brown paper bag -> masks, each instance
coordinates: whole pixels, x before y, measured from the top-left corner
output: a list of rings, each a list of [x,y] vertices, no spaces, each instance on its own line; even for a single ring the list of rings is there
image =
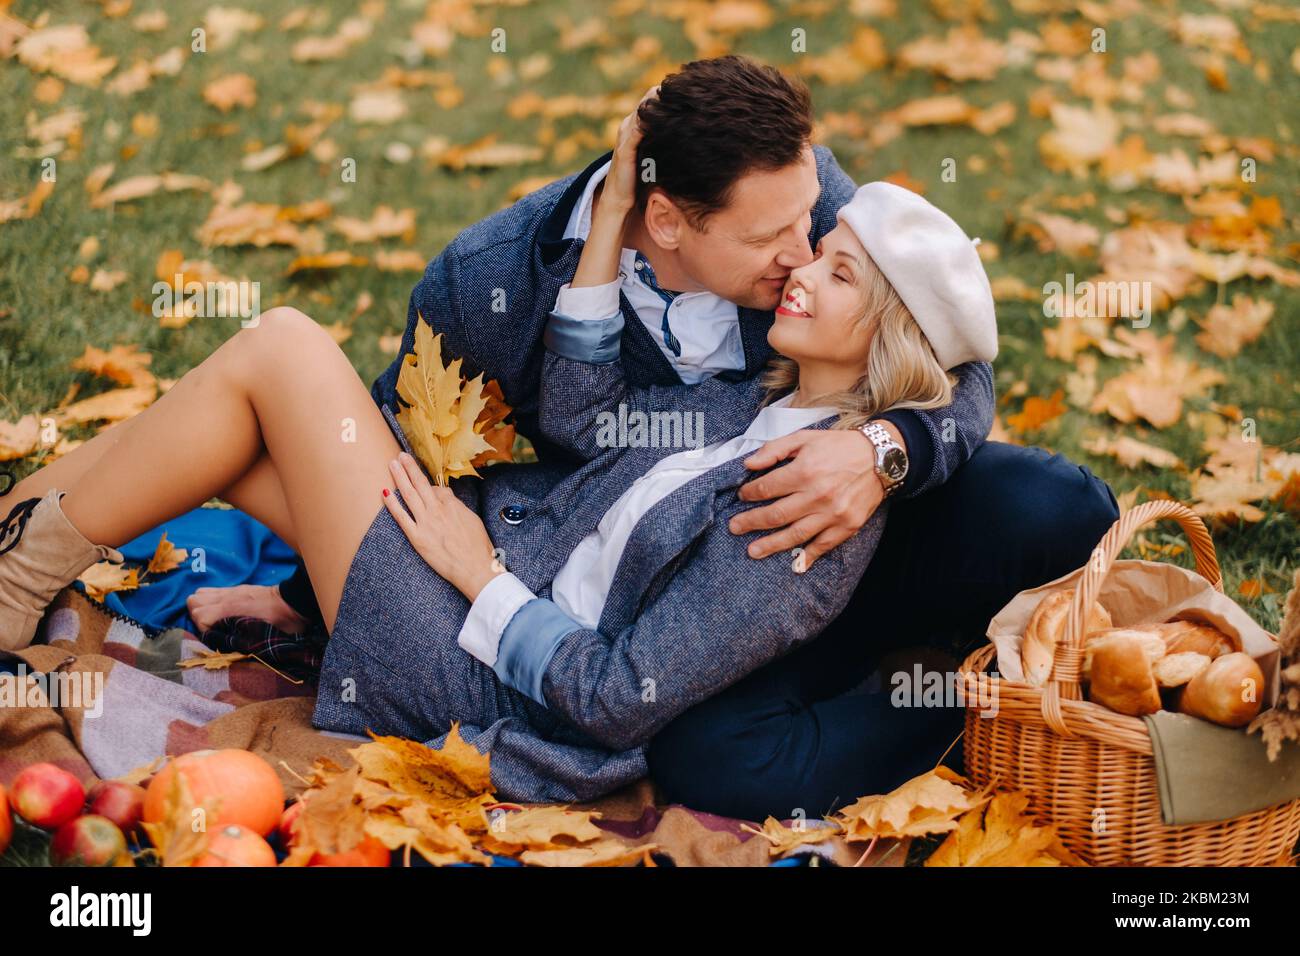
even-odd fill
[[[1271,707],[1279,695],[1281,653],[1274,637],[1258,625],[1245,611],[1198,573],[1171,564],[1139,560],[1118,560],[1113,563],[1098,593],[1098,601],[1110,614],[1116,628],[1180,620],[1186,620],[1209,624],[1239,638],[1244,652],[1254,657],[1265,677],[1261,710]],[[1020,649],[1027,623],[1040,602],[1050,591],[1074,587],[1085,569],[1081,568],[1042,586],[1020,593],[991,620],[987,634],[997,647],[996,667],[1000,678],[1024,683]]]

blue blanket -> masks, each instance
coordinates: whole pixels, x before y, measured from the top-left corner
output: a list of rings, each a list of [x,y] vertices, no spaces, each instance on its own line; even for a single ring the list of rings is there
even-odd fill
[[[239,510],[200,507],[145,533],[120,549],[128,566],[143,565],[152,557],[163,532],[172,544],[189,552],[186,561],[176,570],[157,576],[149,576],[138,590],[110,594],[105,602],[108,607],[153,628],[179,627],[195,632],[184,601],[200,587],[226,587],[241,584],[271,584],[288,577],[297,562],[295,552],[266,526]]]

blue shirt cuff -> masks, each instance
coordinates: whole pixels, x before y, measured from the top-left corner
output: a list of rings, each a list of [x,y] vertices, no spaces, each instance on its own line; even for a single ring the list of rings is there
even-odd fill
[[[925,482],[933,470],[935,459],[935,449],[931,435],[921,418],[916,412],[904,408],[885,412],[878,417],[891,423],[898,429],[903,438],[908,458],[908,471],[896,495],[902,498],[912,497]]]
[[[543,706],[547,706],[542,691],[543,676],[561,641],[569,634],[582,629],[582,625],[568,616],[552,601],[542,598],[535,598],[523,606],[511,619],[500,639],[496,661],[492,669],[506,686],[526,695]]]
[[[576,318],[552,311],[549,315],[542,338],[547,349],[565,358],[589,364],[606,364],[619,359],[621,336],[624,325],[623,314],[619,312],[605,318],[593,319]]]

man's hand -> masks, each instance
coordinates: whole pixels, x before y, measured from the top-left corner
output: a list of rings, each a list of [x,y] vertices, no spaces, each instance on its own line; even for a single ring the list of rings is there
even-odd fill
[[[883,488],[875,469],[875,453],[872,444],[858,429],[846,430],[803,430],[767,442],[744,462],[752,470],[765,470],[789,459],[788,463],[741,486],[738,495],[744,501],[776,500],[764,506],[746,510],[732,518],[729,527],[735,535],[763,529],[782,529],[751,542],[747,553],[756,559],[804,545],[802,567],[806,571],[817,559],[855,534],[870,518],[884,498]],[[901,435],[892,424],[881,422],[901,445]]]
[[[640,105],[658,96],[659,85],[655,85],[647,91],[634,109],[621,121],[611,162],[611,167],[605,179],[599,186],[599,197],[595,207],[614,205],[625,211],[630,210],[635,203],[638,171],[636,159],[637,148],[642,137],[638,114]]]

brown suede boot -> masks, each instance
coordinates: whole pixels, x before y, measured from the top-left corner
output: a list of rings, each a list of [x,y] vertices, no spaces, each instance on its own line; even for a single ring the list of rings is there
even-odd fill
[[[91,543],[76,529],[62,512],[60,500],[64,492],[52,488],[43,498],[32,498],[18,503],[0,523],[0,649],[14,651],[29,646],[47,606],[59,591],[77,579],[79,575],[96,562],[107,559],[119,563],[124,559],[116,549]]]

